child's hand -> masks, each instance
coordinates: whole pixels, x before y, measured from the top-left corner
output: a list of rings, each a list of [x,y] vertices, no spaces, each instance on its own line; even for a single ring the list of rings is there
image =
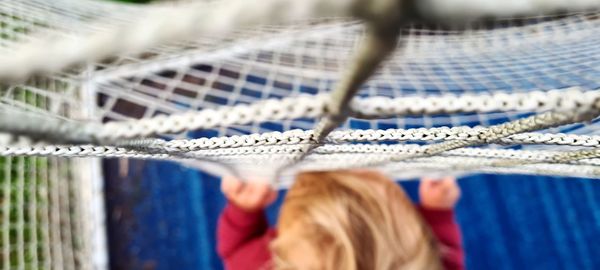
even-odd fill
[[[265,181],[250,181],[244,182],[232,176],[223,177],[221,187],[222,191],[229,201],[245,211],[254,212],[264,208],[271,204],[277,197],[277,192],[273,190],[269,183]]]
[[[462,194],[459,186],[458,186],[454,177],[447,177],[439,180],[424,178],[421,181],[419,188],[419,193],[422,207],[434,209],[453,209]]]

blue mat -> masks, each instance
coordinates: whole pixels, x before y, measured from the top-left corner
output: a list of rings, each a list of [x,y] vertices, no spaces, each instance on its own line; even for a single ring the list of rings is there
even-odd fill
[[[598,269],[600,259],[597,255],[600,245],[600,182],[587,179],[519,176],[478,175],[459,180],[464,195],[457,209],[458,219],[463,230],[468,269]],[[215,252],[215,239],[216,221],[225,201],[219,190],[219,180],[197,171],[187,169],[173,163],[150,161],[129,161],[129,175],[125,176],[116,174],[119,164],[115,161],[106,161],[107,195],[111,263],[112,269],[222,269],[222,265]],[[417,182],[402,183],[412,197],[416,194]],[[269,218],[274,221],[283,195],[280,200],[268,210]]]

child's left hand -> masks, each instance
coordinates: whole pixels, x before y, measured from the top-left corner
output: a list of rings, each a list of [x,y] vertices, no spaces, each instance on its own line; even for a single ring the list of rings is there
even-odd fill
[[[458,186],[454,177],[446,177],[439,180],[424,178],[422,179],[419,187],[419,193],[422,206],[431,209],[450,209],[454,208],[461,195],[460,187]]]
[[[256,180],[252,181],[242,182],[241,180],[231,176],[223,176],[221,187],[222,191],[229,201],[245,211],[254,212],[262,209],[274,202],[278,194],[267,181]]]

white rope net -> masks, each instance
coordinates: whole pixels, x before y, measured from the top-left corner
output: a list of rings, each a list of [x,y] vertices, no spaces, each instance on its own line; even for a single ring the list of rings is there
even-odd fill
[[[10,270],[17,269],[107,269],[107,261],[101,181],[98,160],[90,159],[72,159],[56,156],[49,156],[1,155],[0,160],[0,269]],[[78,92],[81,86],[73,73],[36,78],[24,84],[12,84],[4,83],[0,88],[0,109],[9,108],[27,111],[57,119],[85,119],[87,112],[83,110],[85,103]],[[0,1],[0,47],[3,55],[9,53],[12,47],[26,41],[33,32],[59,31],[44,20],[59,21],[57,17],[48,18],[50,6],[28,9],[28,3],[17,1]],[[10,137],[0,134],[3,149],[7,147],[30,145],[31,141],[25,137]],[[5,122],[0,122],[0,126],[4,126]]]
[[[289,186],[291,175],[299,170],[374,167],[401,179],[436,173],[513,173],[600,177],[600,137],[597,120],[600,109],[600,0],[543,1],[457,0],[396,1],[392,0],[266,0],[259,2],[245,0],[184,1],[176,3],[138,6],[88,0],[0,0],[0,202],[0,269],[106,269],[99,159],[72,159],[78,157],[127,158],[174,160],[218,174],[235,173],[269,176],[279,173],[277,186]],[[476,19],[492,14],[501,18],[484,22]],[[503,18],[521,14],[518,19]]]
[[[87,168],[90,162],[54,157],[0,157],[0,197],[2,201],[0,212],[0,269],[99,269],[106,268],[106,258],[95,252],[101,252],[95,237],[101,236],[102,228],[98,228],[96,221],[101,219],[102,214],[98,215],[97,210],[81,202],[95,203],[88,192],[99,192],[97,187],[90,187],[89,171],[82,173],[77,168]]]
[[[600,111],[600,4],[599,0],[557,1],[459,1],[447,7],[439,1],[421,1],[411,6],[409,1],[314,0],[306,1],[270,0],[258,5],[238,0],[197,1],[141,6],[84,0],[21,0],[0,2],[0,77],[4,83],[0,92],[2,131],[12,135],[0,148],[1,156],[125,157],[175,160],[216,173],[292,174],[298,170],[375,167],[403,179],[427,173],[467,173],[480,172],[599,176],[597,153],[600,141],[595,120]],[[361,70],[364,79],[353,79],[352,72],[370,61],[377,65],[387,51],[370,48],[359,63],[362,44],[382,45],[369,39],[373,32],[396,33],[389,23],[401,23],[397,44],[390,43],[395,49],[370,77],[371,70]],[[455,31],[441,18],[522,15],[519,19],[467,20]],[[438,23],[432,26],[411,20],[397,20],[407,8]],[[357,93],[348,104],[339,99],[339,89]],[[559,15],[529,16],[530,12],[548,12],[557,9],[568,11]],[[28,98],[47,105],[33,106]],[[459,15],[460,5],[470,6]],[[289,182],[284,178],[278,184],[285,186]]]

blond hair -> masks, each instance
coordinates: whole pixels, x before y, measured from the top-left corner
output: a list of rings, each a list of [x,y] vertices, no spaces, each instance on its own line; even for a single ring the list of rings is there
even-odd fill
[[[313,268],[323,270],[335,269],[352,270],[434,269],[442,269],[439,254],[430,231],[403,190],[392,181],[381,174],[369,171],[331,171],[329,172],[308,172],[300,174],[289,191],[283,204],[278,222],[279,235],[271,246],[275,261],[275,268],[281,269],[300,268],[289,261],[290,256],[298,256],[297,252],[290,253],[290,247],[304,243],[300,253],[310,252],[315,257],[306,259],[315,261]]]

